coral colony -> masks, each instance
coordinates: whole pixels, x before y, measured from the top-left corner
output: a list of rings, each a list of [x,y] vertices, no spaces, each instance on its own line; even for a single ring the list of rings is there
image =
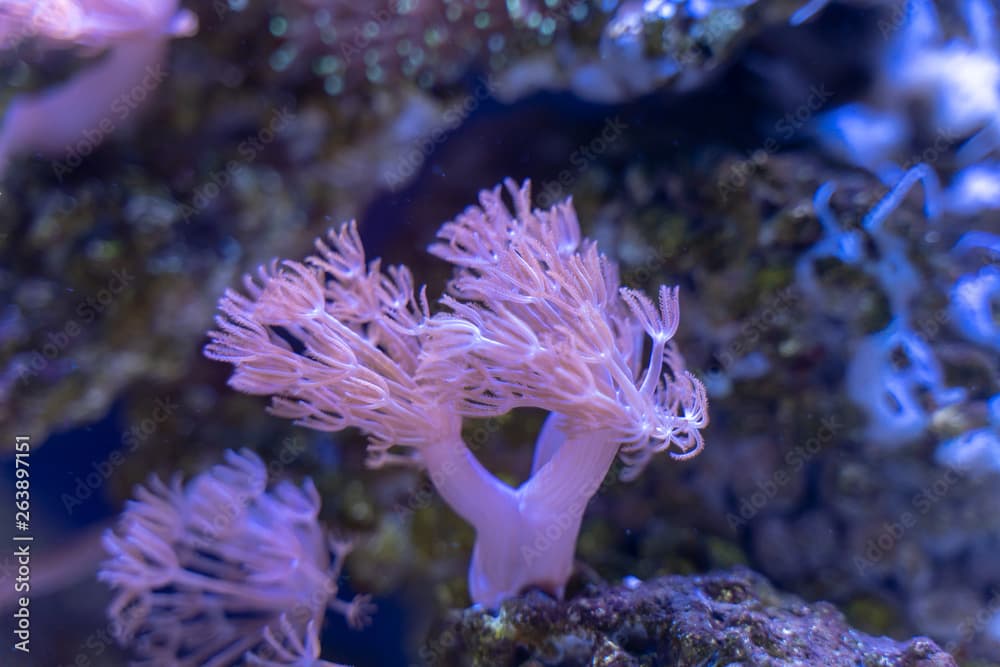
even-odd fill
[[[822,240],[799,260],[797,282],[811,298],[824,299],[812,272],[816,258],[833,257],[873,275],[888,298],[893,320],[886,328],[857,342],[847,376],[847,394],[869,417],[866,438],[877,445],[893,447],[911,442],[925,433],[932,422],[932,411],[966,399],[964,389],[945,387],[943,372],[931,346],[912,324],[911,303],[921,289],[920,275],[907,256],[904,242],[889,231],[884,221],[917,182],[923,183],[927,218],[932,223],[943,213],[969,217],[1000,207],[1000,169],[992,156],[1000,146],[1000,58],[995,7],[987,0],[968,0],[960,4],[969,37],[945,40],[935,5],[928,0],[911,0],[903,13],[878,25],[884,36],[893,38],[886,59],[882,95],[870,104],[853,103],[827,113],[817,124],[818,135],[832,153],[872,172],[893,188],[862,222],[863,231],[841,231],[827,205],[835,186],[828,182],[815,193],[814,208],[826,232]],[[1000,350],[1000,330],[991,311],[1000,293],[1000,278],[995,263],[1000,254],[1000,237],[974,230],[961,237],[952,252],[957,266],[969,266],[973,253],[985,257],[978,270],[962,275],[951,288],[948,316],[957,331],[972,342]],[[1000,444],[994,428],[970,431],[941,445],[937,460],[968,469],[970,461],[989,462],[995,469],[1000,458]],[[956,153],[958,170],[942,190],[933,164],[957,142],[962,142]],[[929,149],[899,161],[927,124],[938,129]],[[877,258],[864,251],[866,238],[877,250]],[[913,118],[913,109],[927,109],[929,118]]]
[[[172,37],[192,35],[197,29],[197,20],[191,11],[178,9],[179,0],[7,0],[0,5],[0,47],[9,47],[29,38],[39,38],[53,46],[66,47],[75,46],[108,53],[104,59],[67,82],[41,93],[21,95],[12,101],[0,126],[0,176],[12,157],[20,153],[35,151],[63,159],[52,164],[58,178],[79,165],[81,159],[128,118],[166,76],[162,62],[167,43]]]
[[[935,176],[926,165],[918,165],[909,171],[862,221],[862,230],[840,230],[827,203],[835,188],[832,183],[824,184],[815,194],[814,207],[825,231],[824,238],[800,258],[796,270],[798,282],[805,294],[814,299],[823,300],[825,296],[813,273],[817,259],[831,257],[869,273],[880,285],[887,296],[894,319],[883,331],[864,338],[857,343],[847,374],[847,392],[857,405],[868,414],[869,422],[866,439],[880,445],[896,445],[912,441],[924,432],[931,419],[921,399],[928,396],[936,406],[946,406],[964,399],[963,389],[945,387],[942,371],[929,345],[915,333],[910,322],[910,303],[920,285],[917,272],[907,258],[902,242],[887,231],[884,222],[916,182],[924,183],[927,214],[930,219],[937,216],[936,202],[940,197]],[[865,233],[878,253],[871,256],[866,252]],[[898,365],[898,358],[906,359],[907,364]]]
[[[969,37],[945,40],[934,3],[929,0],[911,0],[897,22],[879,23],[884,36],[894,38],[887,54],[882,85],[883,94],[870,104],[851,103],[824,115],[818,125],[819,137],[833,153],[879,176],[888,185],[895,185],[915,163],[923,162],[932,165],[950,150],[951,145],[962,142],[956,153],[958,169],[946,190],[939,194],[928,193],[937,209],[965,216],[1000,207],[1000,170],[993,155],[1000,147],[1000,48],[997,37],[997,17],[994,5],[987,0],[967,0],[960,4]],[[937,130],[926,149],[898,163],[897,158],[905,152],[927,124]],[[912,118],[913,109],[930,109],[929,118]]]
[[[178,476],[166,484],[155,476],[136,490],[136,499],[129,502],[116,532],[107,532],[104,545],[111,556],[98,576],[117,592],[108,610],[117,640],[132,644],[143,665],[220,666],[233,664],[245,655],[252,665],[331,665],[317,660],[319,653],[318,634],[326,608],[341,612],[353,628],[365,625],[372,607],[367,596],[356,596],[350,603],[337,599],[337,581],[351,544],[327,537],[317,520],[321,500],[309,479],[300,487],[283,481],[268,491],[268,468],[254,453],[247,450],[226,453],[226,461],[182,484]]]
[[[284,261],[245,279],[246,294],[227,291],[206,355],[236,366],[230,384],[242,392],[273,396],[271,412],[325,432],[355,427],[368,435],[371,467],[400,463],[425,467],[439,494],[478,532],[468,578],[473,601],[491,607],[533,585],[561,596],[570,573],[583,511],[618,455],[626,465],[624,478],[635,478],[655,453],[668,452],[675,460],[693,457],[704,447],[700,431],[708,421],[705,389],[684,367],[684,361],[671,340],[678,325],[678,291],[661,286],[656,304],[640,292],[619,286],[616,265],[600,254],[594,242],[583,238],[570,200],[546,210],[530,209],[530,186],[506,181],[514,210],[505,205],[501,188],[481,192],[478,203],[441,228],[430,252],[454,265],[456,271],[439,303],[442,309],[432,315],[425,287],[416,292],[410,271],[404,266],[382,267],[379,259],[367,263],[355,223],[348,223],[315,244],[318,252],[303,262]],[[461,440],[462,418],[493,418],[520,407],[542,408],[550,413],[537,440],[530,479],[516,489],[506,485],[484,468]]]

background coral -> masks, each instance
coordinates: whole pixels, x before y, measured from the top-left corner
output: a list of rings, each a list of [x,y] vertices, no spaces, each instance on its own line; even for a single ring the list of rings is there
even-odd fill
[[[0,7],[0,44],[9,48],[28,38],[41,38],[47,41],[108,50],[107,56],[71,81],[41,93],[20,96],[11,101],[0,124],[0,177],[14,155],[34,150],[58,158],[70,146],[88,146],[88,151],[132,112],[165,78],[162,62],[168,41],[173,37],[192,34],[198,28],[195,14],[178,8],[178,0],[153,0],[132,3],[110,0],[58,1],[37,3],[15,0]],[[55,171],[59,179],[70,168]]]
[[[226,453],[226,462],[200,474],[183,486],[176,475],[168,485],[155,476],[136,490],[136,499],[128,503],[117,531],[106,533],[105,546],[110,555],[97,576],[117,591],[109,609],[117,641],[133,647],[142,664],[231,665],[245,654],[255,654],[257,664],[300,664],[299,659],[318,658],[318,630],[327,607],[343,613],[352,626],[364,626],[371,611],[367,596],[357,596],[349,603],[337,599],[337,584],[350,544],[329,539],[316,520],[321,500],[309,479],[299,488],[284,480],[268,491],[268,467],[250,450]],[[335,556],[331,565],[328,548]]]

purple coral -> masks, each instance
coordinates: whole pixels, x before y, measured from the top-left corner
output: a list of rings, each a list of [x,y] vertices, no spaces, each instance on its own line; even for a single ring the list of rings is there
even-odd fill
[[[267,491],[267,466],[251,451],[226,452],[226,463],[194,477],[185,487],[176,475],[168,485],[154,475],[145,486],[136,487],[136,499],[129,502],[116,532],[108,531],[103,542],[110,555],[98,576],[117,592],[108,610],[119,642],[132,645],[143,665],[220,666],[233,664],[246,654],[253,654],[252,665],[301,664],[318,657],[318,630],[327,607],[344,614],[354,628],[365,625],[371,608],[368,596],[357,596],[350,603],[337,599],[337,582],[350,544],[328,539],[317,521],[320,502],[315,488],[308,479],[300,488],[286,481]]]
[[[30,151],[59,155],[87,137],[102,137],[127,115],[128,108],[119,109],[115,102],[136,87],[156,85],[162,78],[162,62],[167,43],[172,37],[190,35],[197,30],[197,20],[191,12],[177,8],[180,0],[48,0],[42,3],[31,0],[8,0],[0,5],[0,48],[12,46],[27,38],[37,38],[55,46],[80,46],[109,52],[103,61],[82,72],[68,82],[41,93],[20,95],[12,101],[0,126],[0,176],[13,155]]]
[[[514,211],[504,203],[500,187],[480,193],[480,202],[443,227],[431,252],[455,265],[457,270],[440,302],[444,310],[432,316],[424,288],[416,297],[409,269],[366,261],[355,223],[345,224],[304,263],[286,261],[245,279],[248,295],[227,291],[206,355],[235,365],[231,386],[248,393],[274,396],[271,412],[319,430],[358,428],[370,436],[370,464],[409,463],[424,466],[443,499],[478,531],[468,580],[473,601],[492,606],[532,585],[560,595],[569,576],[583,511],[618,455],[627,465],[625,477],[636,476],[655,453],[666,452],[678,460],[696,455],[704,447],[700,429],[707,424],[707,402],[702,384],[689,374],[671,340],[678,324],[677,289],[660,288],[658,305],[639,292],[619,286],[616,266],[598,253],[595,242],[582,239],[575,212],[569,200],[546,211],[530,209],[530,187],[506,181]],[[518,407],[539,407],[551,412],[537,442],[531,478],[515,489],[502,482],[483,467],[461,439],[462,417],[496,417]],[[642,364],[643,347],[650,349],[647,364]]]

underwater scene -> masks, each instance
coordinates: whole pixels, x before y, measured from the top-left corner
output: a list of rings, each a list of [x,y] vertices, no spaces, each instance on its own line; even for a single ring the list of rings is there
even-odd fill
[[[0,0],[0,667],[1000,667],[1000,0]]]

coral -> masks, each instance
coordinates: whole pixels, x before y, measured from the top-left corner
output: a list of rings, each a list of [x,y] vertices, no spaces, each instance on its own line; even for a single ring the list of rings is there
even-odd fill
[[[932,419],[924,406],[928,399],[934,407],[948,405],[964,399],[965,392],[960,388],[946,388],[942,369],[930,346],[900,321],[894,321],[888,328],[858,341],[847,372],[846,387],[848,394],[867,414],[869,422],[866,439],[880,446],[896,446],[913,440],[924,434]]]
[[[1000,472],[1000,393],[988,400],[989,426],[978,429],[971,429],[939,445],[935,452],[935,459],[942,464],[963,472],[974,478],[993,476]]]
[[[166,484],[155,476],[135,490],[135,500],[129,501],[117,531],[108,531],[104,540],[109,556],[98,576],[117,592],[108,610],[118,642],[132,645],[142,664],[227,665],[252,652],[257,664],[307,664],[307,658],[318,658],[318,630],[327,607],[343,613],[352,627],[364,626],[371,608],[368,596],[356,596],[350,603],[337,599],[337,581],[351,544],[327,538],[317,521],[320,500],[309,480],[300,487],[282,481],[268,492],[267,466],[249,450],[225,453],[227,462],[197,476],[183,486],[178,476]]]
[[[545,210],[530,210],[530,187],[506,181],[514,211],[503,202],[500,187],[480,193],[480,203],[442,227],[431,252],[458,267],[436,314],[431,316],[425,288],[415,297],[413,278],[405,266],[382,268],[379,259],[368,264],[353,222],[317,242],[318,254],[305,261],[273,265],[244,280],[248,295],[227,291],[206,355],[235,365],[231,386],[248,393],[274,396],[271,412],[319,430],[357,428],[370,436],[369,464],[406,463],[426,467],[439,494],[478,531],[468,579],[473,600],[491,606],[533,584],[561,595],[569,575],[583,511],[618,455],[627,466],[625,477],[634,478],[654,454],[667,451],[678,460],[696,455],[704,446],[699,430],[707,424],[705,389],[686,369],[671,340],[678,325],[677,291],[661,286],[658,306],[639,292],[619,286],[616,267],[582,236],[570,201]],[[495,417],[520,407],[543,408],[551,413],[537,440],[531,478],[515,490],[486,471],[461,438],[462,417]],[[650,337],[648,364],[642,365],[644,337]]]
[[[79,140],[50,162],[24,159],[5,173],[0,227],[0,329],[0,425],[14,424],[38,438],[99,420],[118,401],[139,414],[146,410],[142,393],[206,396],[185,386],[189,379],[212,376],[196,353],[220,289],[270,256],[288,256],[328,227],[319,211],[336,221],[358,216],[381,188],[399,191],[417,177],[431,151],[446,160],[470,117],[493,124],[478,111],[495,104],[491,97],[513,100],[541,89],[572,90],[590,99],[627,98],[656,89],[689,88],[709,79],[748,40],[788,14],[801,0],[734,6],[730,2],[686,3],[669,19],[650,10],[637,34],[616,32],[609,27],[610,12],[642,11],[635,3],[564,2],[551,9],[557,31],[543,36],[541,24],[514,32],[474,28],[474,14],[463,10],[460,29],[480,51],[459,62],[424,51],[437,83],[429,89],[390,73],[377,85],[366,78],[330,99],[342,82],[329,67],[345,47],[360,49],[350,61],[363,68],[367,46],[418,24],[404,21],[368,42],[364,9],[343,9],[363,22],[343,25],[332,44],[315,40],[330,0],[268,0],[250,3],[186,3],[207,29],[171,45],[165,78],[127,120],[112,110],[113,132],[91,126],[89,136],[102,143]],[[67,74],[89,75],[92,49],[115,47],[109,41],[73,47],[83,21],[83,0],[0,2],[13,26],[13,9],[60,7],[76,20],[36,12],[46,31],[63,30],[67,39],[43,38],[21,12],[18,29],[37,37],[2,54],[0,79],[8,82],[1,104],[58,89]],[[74,308],[106,287],[107,277],[119,269],[135,277],[128,290],[93,321],[82,321]],[[289,100],[293,119],[264,150],[244,151]],[[548,134],[569,144],[566,151],[536,155],[536,174],[546,174],[545,161],[561,170],[576,144],[590,137]],[[117,25],[137,24],[149,2],[104,2],[111,9],[135,9],[136,20],[117,20]],[[608,59],[637,40],[642,44],[629,55],[642,61],[648,52],[653,63]],[[463,150],[484,180],[511,168],[484,171],[485,159]],[[46,344],[69,324],[74,327],[68,346]],[[491,26],[508,12],[505,3],[490,2]],[[530,114],[521,107],[502,117],[526,124]],[[448,78],[456,63],[469,65],[457,83]],[[157,453],[161,466],[176,464],[162,448]],[[428,214],[427,224],[437,224],[447,213]],[[618,81],[642,78],[636,91]],[[500,36],[505,40],[501,52],[488,49]],[[145,475],[136,475],[121,487],[124,492]],[[294,63],[282,68],[285,54],[294,53]],[[437,3],[438,14],[457,3]],[[59,119],[81,117],[76,108]],[[476,68],[488,60],[489,73]],[[53,171],[62,181],[53,188]]]
[[[952,144],[963,142],[953,154],[960,169],[953,173],[952,183],[941,203],[944,209],[964,216],[1000,207],[1000,176],[993,161],[981,162],[1000,150],[1000,57],[997,16],[993,3],[983,0],[959,0],[957,10],[966,33],[946,36],[944,27],[950,23],[939,16],[939,7],[930,0],[912,0],[897,25],[879,23],[885,37],[887,27],[899,28],[886,48],[884,69],[874,99],[867,103],[850,103],[822,115],[816,124],[817,134],[828,150],[851,163],[870,170],[889,185],[900,179],[917,157],[898,162],[900,154],[922,155],[925,162],[935,162],[949,154]],[[913,109],[925,110],[923,117],[914,117]],[[927,127],[934,128],[934,137],[925,136]]]
[[[813,207],[824,229],[824,237],[797,260],[796,275],[799,285],[809,297],[821,303],[825,296],[814,274],[817,259],[834,258],[868,273],[887,294],[892,320],[885,329],[862,339],[857,343],[847,372],[846,387],[848,395],[868,416],[867,440],[883,446],[900,444],[911,441],[923,434],[931,421],[923,403],[928,397],[935,408],[960,401],[965,394],[961,388],[946,388],[942,370],[929,345],[914,333],[910,324],[912,301],[921,288],[921,278],[907,256],[905,245],[886,229],[886,219],[901,203],[915,183],[923,182],[926,214],[931,220],[937,216],[941,197],[934,172],[923,163],[910,169],[862,220],[861,229],[841,230],[829,208],[829,199],[835,189],[832,183],[825,183],[815,194]]]
[[[144,2],[124,2],[120,0],[52,0],[40,3],[15,0],[0,7],[0,43],[10,46],[26,38],[37,36],[55,44],[76,45],[110,52],[105,59],[62,85],[41,93],[20,96],[11,102],[0,126],[0,177],[12,156],[29,151],[39,151],[53,156],[69,150],[78,142],[109,133],[120,119],[123,98],[141,87],[143,100],[162,79],[163,71],[161,64],[167,43],[172,37],[190,35],[197,29],[197,22],[192,12],[178,9],[179,0],[148,0]]]
[[[657,575],[703,567],[704,544],[745,556],[809,599],[828,597],[849,611],[872,599],[895,636],[927,631],[927,618],[905,612],[928,591],[966,585],[984,591],[995,579],[993,499],[977,484],[954,486],[865,578],[851,564],[885,522],[912,508],[911,498],[938,475],[924,445],[876,457],[864,451],[841,387],[849,349],[874,321],[884,326],[882,293],[854,283],[846,290],[818,266],[828,296],[852,302],[855,312],[840,319],[790,287],[790,267],[818,229],[807,200],[820,181],[837,179],[837,214],[849,227],[881,191],[867,175],[808,159],[808,153],[765,148],[740,192],[722,203],[707,191],[727,176],[714,148],[729,156],[727,123],[712,122],[712,151],[671,140],[685,133],[659,97],[637,105],[647,119],[607,155],[594,160],[571,186],[580,217],[594,222],[601,249],[623,259],[623,283],[635,286],[682,281],[686,309],[679,343],[693,371],[711,368],[713,347],[737,360],[716,374],[730,379],[729,398],[713,407],[714,443],[694,466],[658,466],[629,487],[603,492],[588,508],[577,557],[605,572]],[[174,43],[171,75],[133,137],[108,142],[64,188],[52,189],[42,163],[25,161],[12,171],[3,227],[3,346],[8,370],[60,332],[77,302],[102,290],[104,269],[126,268],[136,276],[135,288],[35,376],[11,385],[1,421],[28,430],[42,442],[47,426],[89,423],[120,404],[110,419],[130,429],[147,417],[153,398],[168,393],[182,405],[107,484],[104,495],[115,497],[151,467],[206,459],[226,442],[278,442],[290,424],[250,413],[258,402],[219,389],[221,370],[189,354],[202,338],[209,304],[235,277],[268,256],[295,257],[324,223],[320,210],[341,221],[361,211],[381,178],[370,175],[382,158],[391,163],[420,133],[377,152],[361,144],[355,160],[332,172],[350,138],[368,135],[357,127],[393,126],[392,84],[354,106],[343,96],[333,106],[316,80],[295,79],[267,65],[268,48],[280,39],[274,2],[252,3],[197,39]],[[364,561],[373,579],[391,570],[383,589],[399,590],[409,581],[423,593],[408,616],[418,623],[434,613],[428,606],[462,604],[465,592],[458,580],[473,538],[441,501],[408,494],[411,475],[355,473],[362,452],[354,432],[335,438],[305,433],[307,450],[295,470],[312,469],[327,512],[343,513],[360,529],[391,525],[400,548]],[[533,177],[544,178],[553,162],[564,159],[590,129],[563,105],[560,121],[525,129],[524,107],[479,115],[435,152],[422,181],[402,198],[387,197],[365,218],[369,256],[413,249],[413,238],[468,194],[462,188],[524,164],[503,155],[513,144],[520,159],[531,146]],[[939,310],[957,273],[947,251],[964,221],[923,226],[909,205],[898,219],[902,239],[920,279],[913,327],[939,354],[950,385],[970,386],[975,379],[954,358],[974,351],[942,314],[928,325],[918,314]],[[281,137],[211,199],[200,193],[274,105],[294,100],[294,137]],[[524,447],[495,448],[502,436],[493,433],[481,460],[506,481],[527,470],[511,464]],[[30,89],[63,72],[33,69],[28,49],[10,85]],[[954,626],[977,611],[976,599],[936,616],[933,627]],[[754,502],[749,527],[728,535],[723,513]],[[193,226],[168,213],[195,197],[199,200]],[[933,434],[950,438],[955,428],[939,426],[957,410],[931,412]],[[730,111],[744,112],[738,87],[726,87]],[[445,107],[434,90],[425,116],[439,119]],[[752,497],[777,478],[776,492],[760,507]],[[765,360],[752,374],[736,372],[741,358]],[[66,637],[60,648],[68,665],[79,642]],[[816,436],[816,422],[829,417],[835,436]],[[651,21],[640,39],[656,42],[660,27]],[[300,650],[284,642],[291,657],[313,653],[305,641]],[[745,116],[760,130],[771,125],[749,110]],[[535,420],[516,412],[499,426]],[[676,105],[703,113],[702,99]],[[927,280],[943,267],[946,285]],[[794,298],[775,302],[769,295],[788,291]],[[214,3],[202,3],[203,20],[209,20]],[[479,137],[498,137],[493,151]]]
[[[953,254],[964,260],[977,251],[986,257],[978,272],[965,274],[952,286],[950,302],[950,314],[957,327],[967,339],[983,346],[1000,350],[1000,327],[994,315],[994,308],[1000,298],[1000,269],[997,265],[997,260],[1000,256],[1000,235],[974,231],[963,234],[953,249]]]

